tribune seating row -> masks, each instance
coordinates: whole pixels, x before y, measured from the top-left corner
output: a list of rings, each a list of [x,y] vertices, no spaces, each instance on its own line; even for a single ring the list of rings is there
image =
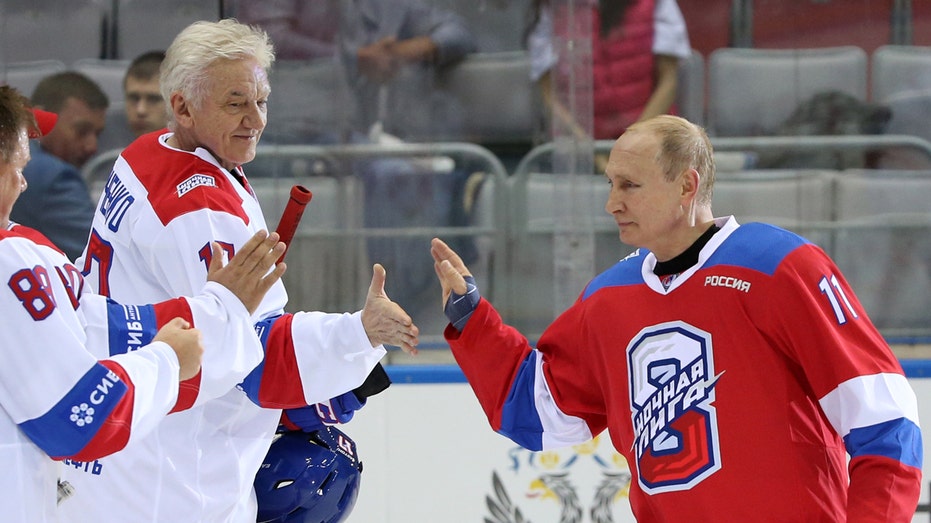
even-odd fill
[[[841,92],[859,101],[885,105],[892,112],[885,133],[914,135],[931,140],[931,129],[925,124],[931,117],[931,46],[881,46],[869,57],[860,47],[850,46],[810,49],[746,49],[724,48],[713,51],[707,59],[697,52],[681,63],[677,113],[706,126],[712,136],[756,136],[780,134],[780,128],[799,105],[821,92]],[[524,50],[474,54],[456,67],[437,75],[436,88],[448,93],[446,116],[459,122],[444,134],[409,138],[413,141],[462,141],[486,145],[519,144],[528,145],[545,135],[539,95],[529,81],[529,58]],[[330,60],[277,62],[272,70],[273,98],[270,102],[267,141],[303,143],[323,130],[345,129],[350,110],[338,64]],[[99,82],[111,98],[114,126],[122,118],[122,77],[129,60],[106,60],[83,58],[69,64],[56,60],[6,64],[0,73],[2,79],[29,94],[42,76],[69,68],[84,72]],[[832,114],[812,116],[830,122],[831,128],[813,129],[806,134],[862,133],[855,108],[830,107]]]
[[[130,59],[138,54],[154,49],[164,49],[181,29],[196,20],[214,20],[220,17],[237,17],[239,3],[252,0],[96,0],[69,0],[65,2],[50,0],[4,0],[0,5],[0,63],[55,59],[69,63],[84,58]],[[426,0],[431,4],[458,13],[475,33],[481,52],[513,51],[521,48],[521,29],[531,0],[488,1],[468,2],[457,0]]]

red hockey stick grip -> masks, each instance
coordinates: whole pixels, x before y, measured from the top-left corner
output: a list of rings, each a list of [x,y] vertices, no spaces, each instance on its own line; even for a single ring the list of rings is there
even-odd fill
[[[298,226],[306,206],[311,200],[313,195],[311,191],[300,185],[295,185],[291,188],[289,200],[282,214],[276,232],[280,235],[280,240],[286,244],[286,250],[277,261],[279,264],[283,261],[290,247],[291,242]]]

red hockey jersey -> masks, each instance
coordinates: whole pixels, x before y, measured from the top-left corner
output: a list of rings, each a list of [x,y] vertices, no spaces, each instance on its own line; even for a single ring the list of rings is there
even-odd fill
[[[895,358],[836,266],[820,248],[785,230],[762,224],[739,225],[730,217],[702,250],[697,264],[666,285],[652,271],[657,258],[641,249],[592,280],[574,305],[553,322],[534,349],[483,299],[461,333],[448,326],[446,335],[493,428],[527,448],[536,450],[582,443],[608,428],[614,447],[628,459],[634,476],[629,499],[638,521],[910,521],[920,494],[922,451],[916,399]]]

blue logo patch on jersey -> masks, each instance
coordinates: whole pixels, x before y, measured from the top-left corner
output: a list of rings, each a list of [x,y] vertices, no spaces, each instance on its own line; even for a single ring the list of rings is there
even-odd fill
[[[188,192],[198,187],[202,186],[217,187],[214,177],[206,174],[195,174],[183,181],[176,186],[177,192],[179,198]]]
[[[109,343],[110,355],[122,354],[134,351],[150,343],[157,333],[158,329],[157,319],[152,305],[137,306],[133,305],[123,305],[108,299],[107,307],[108,313]]]
[[[114,372],[103,365],[97,363],[87,371],[61,400],[43,415],[19,424],[20,428],[41,448],[50,456],[55,457],[72,456],[87,445],[113,410],[128,391],[128,387]]]
[[[720,452],[716,412],[714,407],[715,385],[720,375],[715,375],[711,334],[685,323],[676,321],[647,327],[635,336],[627,348],[630,382],[630,401],[635,440],[634,446],[639,483],[643,491],[650,494],[690,489],[721,468]]]

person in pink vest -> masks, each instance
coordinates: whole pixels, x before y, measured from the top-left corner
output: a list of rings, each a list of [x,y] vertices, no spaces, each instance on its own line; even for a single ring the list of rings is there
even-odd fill
[[[578,0],[574,5],[579,23],[591,21],[593,118],[592,137],[596,139],[615,139],[632,123],[665,113],[674,113],[679,60],[689,56],[691,49],[683,16],[675,0]],[[566,125],[578,137],[587,137],[588,132],[580,126],[569,110],[561,103],[556,93],[562,92],[569,73],[567,59],[561,61],[556,43],[558,37],[566,38],[569,29],[567,4],[548,0],[533,0],[525,39],[531,58],[531,80],[539,85],[544,103],[558,123]],[[581,15],[580,9],[591,9],[590,17]],[[585,28],[575,28],[574,34],[586,34]]]

